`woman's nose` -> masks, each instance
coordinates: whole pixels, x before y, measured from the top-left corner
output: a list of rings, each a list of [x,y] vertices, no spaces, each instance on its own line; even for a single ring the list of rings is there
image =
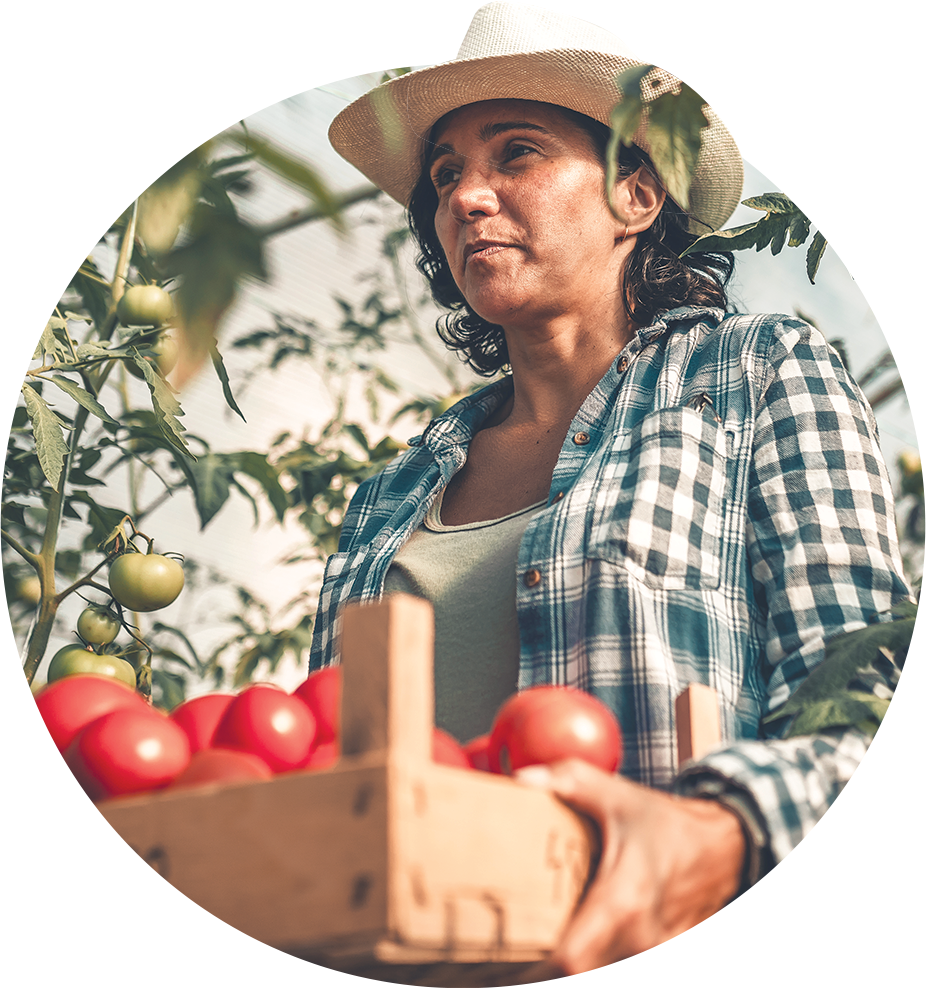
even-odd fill
[[[466,222],[484,215],[494,215],[499,209],[498,194],[489,169],[477,167],[473,162],[463,167],[450,196],[450,207],[452,215],[459,221]]]

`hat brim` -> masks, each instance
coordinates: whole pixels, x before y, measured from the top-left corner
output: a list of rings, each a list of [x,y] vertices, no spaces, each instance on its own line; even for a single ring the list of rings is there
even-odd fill
[[[444,114],[470,103],[504,98],[532,100],[564,106],[608,125],[612,108],[621,100],[617,86],[608,84],[623,70],[642,63],[630,57],[587,50],[557,49],[457,60],[410,72],[371,90],[341,111],[329,127],[329,138],[333,147],[377,186],[405,207],[419,178],[429,130]],[[720,229],[738,205],[743,187],[743,162],[732,137],[710,107],[704,108],[710,124],[702,130],[702,146],[689,194],[692,232],[703,233]],[[668,72],[656,70],[661,80],[660,90],[678,85],[678,80]],[[634,142],[649,153],[645,121]]]

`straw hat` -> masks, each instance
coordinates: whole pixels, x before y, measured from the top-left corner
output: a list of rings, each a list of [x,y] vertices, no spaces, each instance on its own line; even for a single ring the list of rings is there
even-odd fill
[[[346,107],[334,120],[328,134],[334,148],[381,189],[405,206],[421,173],[423,147],[433,123],[451,110],[476,101],[504,98],[536,100],[566,107],[608,124],[612,108],[621,98],[613,80],[619,72],[643,62],[629,54],[621,40],[602,28],[564,14],[500,1],[478,9],[455,60],[405,74],[378,86]],[[710,107],[704,106],[710,124],[702,130],[702,148],[690,191],[691,229],[695,234],[720,229],[738,204],[743,188],[743,162],[732,137]],[[653,94],[652,82],[658,78],[658,93],[679,85],[678,78],[660,69],[649,74],[643,88],[644,98]],[[649,153],[645,117],[634,142]]]

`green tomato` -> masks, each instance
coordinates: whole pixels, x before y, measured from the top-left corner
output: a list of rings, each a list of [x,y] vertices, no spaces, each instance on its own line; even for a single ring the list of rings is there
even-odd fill
[[[152,346],[154,358],[145,356],[144,359],[156,364],[158,372],[163,376],[169,373],[176,364],[179,356],[179,346],[176,340],[170,336],[164,335],[159,337]],[[140,368],[132,360],[125,360],[125,367],[131,375],[141,380],[144,376]]]
[[[116,637],[120,628],[120,624],[118,620],[107,608],[96,605],[89,605],[80,615],[77,622],[77,630],[82,639],[90,644],[99,645],[110,644]]]
[[[134,688],[136,684],[135,670],[130,663],[118,656],[96,653],[73,643],[61,649],[52,657],[46,679],[49,684],[73,675],[93,675],[114,679]]]
[[[174,314],[174,307],[170,295],[163,289],[154,285],[139,285],[128,288],[117,303],[117,314],[121,323],[126,326],[151,326],[158,328],[170,321]]]
[[[41,584],[38,576],[33,575],[22,578],[15,587],[15,596],[20,600],[28,604],[38,604],[41,599]]]
[[[157,554],[131,552],[118,556],[110,567],[109,585],[114,598],[122,605],[130,610],[146,612],[161,609],[174,601],[184,586],[184,573],[181,564],[174,559]]]

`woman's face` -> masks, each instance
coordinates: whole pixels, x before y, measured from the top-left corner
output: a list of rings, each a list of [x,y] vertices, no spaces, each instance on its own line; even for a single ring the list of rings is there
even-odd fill
[[[427,170],[439,196],[434,225],[455,282],[471,307],[482,318],[505,327],[589,312],[595,319],[619,309],[620,243],[624,227],[611,213],[605,198],[604,168],[591,137],[557,107],[532,101],[498,100],[469,104],[448,115],[433,135],[434,145]]]

